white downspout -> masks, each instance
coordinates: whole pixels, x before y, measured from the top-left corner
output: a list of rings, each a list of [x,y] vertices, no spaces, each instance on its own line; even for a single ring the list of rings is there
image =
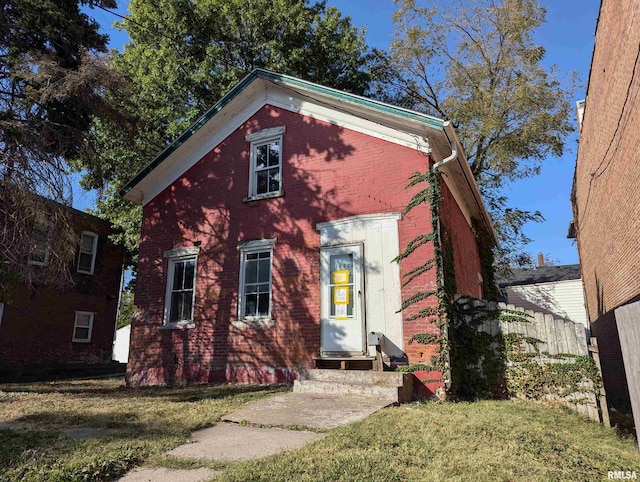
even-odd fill
[[[445,129],[443,131],[450,143],[451,149],[451,154],[433,165],[432,170],[434,173],[442,166],[456,159],[458,155],[455,143],[449,139]],[[445,378],[444,383],[446,392],[451,388],[451,377],[450,354],[448,351],[446,354],[446,358],[444,374]],[[442,244],[440,222],[440,218],[437,221],[438,228],[437,237],[442,251]],[[447,340],[449,340],[449,323],[446,323],[443,328],[445,333],[444,334]],[[443,270],[440,274],[441,275],[443,290],[444,288],[444,274]],[[444,123],[447,125],[448,121]]]

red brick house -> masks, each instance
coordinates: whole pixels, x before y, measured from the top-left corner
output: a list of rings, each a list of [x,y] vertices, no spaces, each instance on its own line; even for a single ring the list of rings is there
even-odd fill
[[[77,244],[74,264],[70,268],[73,279],[73,286],[63,290],[53,289],[43,284],[19,285],[10,294],[0,293],[0,377],[16,378],[22,375],[43,374],[53,371],[62,371],[81,366],[110,364],[111,360],[123,258],[122,251],[110,242],[111,226],[107,221],[71,208],[66,208],[70,216]],[[36,242],[28,260],[34,272],[49,262],[51,248],[45,238],[44,242]]]
[[[433,324],[400,311],[402,302],[417,292],[436,288],[435,269],[403,286],[403,275],[434,255],[433,243],[427,242],[401,264],[393,260],[416,236],[432,232],[431,209],[427,202],[404,216],[402,212],[419,186],[407,190],[410,175],[436,167],[442,174],[441,235],[449,236],[455,256],[455,274],[458,292],[482,298],[481,260],[472,224],[483,227],[495,243],[491,222],[452,125],[439,119],[269,71],[257,70],[243,80],[120,191],[123,197],[144,206],[135,303],[140,310],[133,324],[127,378],[130,386],[221,381],[292,382],[298,369],[311,367],[314,358],[366,358],[376,351],[367,345],[367,332],[382,333],[382,352],[388,365],[429,363],[435,347],[408,342],[415,333],[438,332]],[[426,303],[434,306],[438,301],[433,296]]]
[[[640,427],[640,366],[637,355],[640,336],[640,98],[640,3],[630,0],[603,0],[600,8],[586,99],[584,109],[572,196],[574,220],[570,235],[576,235],[584,286],[586,303],[593,336],[597,338],[608,404],[621,411],[629,411],[635,398],[636,427]],[[621,324],[626,325],[625,332],[620,332]],[[634,312],[629,318],[623,314]],[[627,354],[622,349],[626,343]]]

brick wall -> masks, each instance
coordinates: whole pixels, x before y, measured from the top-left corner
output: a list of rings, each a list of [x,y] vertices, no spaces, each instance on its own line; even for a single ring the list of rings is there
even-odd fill
[[[579,146],[575,186],[576,198],[574,207],[583,279],[586,291],[586,301],[591,322],[640,293],[640,191],[640,66],[638,62],[638,46],[640,42],[640,4],[633,0],[604,0],[601,7],[584,117]]]
[[[270,106],[266,106],[170,186],[144,207],[136,302],[141,311],[133,326],[127,381],[133,385],[221,381],[291,381],[298,367],[308,366],[320,349],[320,240],[315,224],[355,215],[403,211],[413,193],[405,188],[412,173],[428,168],[429,157],[414,150]],[[273,326],[260,328],[237,325],[240,256],[237,247],[239,242],[262,237],[275,237],[273,277]],[[191,246],[200,244],[196,290],[195,327],[187,330],[162,330],[167,264],[163,252],[178,246]],[[286,126],[283,141],[283,197],[247,202],[249,171],[249,144],[244,137],[249,133],[276,126]],[[431,231],[429,206],[420,206],[399,223],[400,246],[404,247],[414,237]],[[423,246],[413,258],[401,264],[401,274],[434,255],[432,246]],[[424,288],[435,287],[435,272],[402,290],[403,299]],[[434,328],[422,321],[404,323],[404,338]],[[410,362],[416,362],[428,355],[411,347],[408,351]]]
[[[575,182],[574,216],[589,318],[594,326],[601,352],[605,381],[625,377],[614,354],[620,350],[617,338],[614,317],[609,315],[614,309],[640,294],[640,188],[640,70],[638,59],[640,36],[640,4],[633,0],[603,0],[599,18],[586,102],[586,107],[580,139]]]
[[[456,288],[457,293],[478,298],[483,298],[479,284],[478,275],[481,271],[481,265],[477,242],[473,230],[467,221],[446,184],[442,180],[442,197],[440,214],[443,236],[448,238],[453,251]]]
[[[50,289],[44,286],[28,287],[20,285],[5,306],[0,327],[0,364],[24,366],[74,364],[101,364],[110,362],[115,325],[123,253],[107,239],[111,231],[107,224],[76,213],[72,219],[79,244],[81,231],[90,231],[99,235],[95,265],[94,275],[76,273],[77,254],[72,271],[76,286],[64,292]],[[95,312],[90,343],[72,342],[76,310]]]

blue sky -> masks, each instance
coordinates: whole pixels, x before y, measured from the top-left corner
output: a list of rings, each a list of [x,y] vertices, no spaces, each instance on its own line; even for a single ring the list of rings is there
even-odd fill
[[[514,183],[506,193],[509,197],[511,205],[523,209],[542,212],[546,222],[528,224],[524,232],[533,240],[526,250],[534,254],[541,252],[549,255],[561,264],[578,263],[577,249],[572,240],[566,239],[568,224],[572,218],[571,207],[569,200],[576,158],[577,138],[575,134],[567,139],[565,154],[561,158],[550,157],[543,164],[542,172],[539,176]],[[562,77],[574,71],[580,75],[581,85],[576,93],[575,100],[584,98],[594,42],[594,35],[600,0],[541,0],[541,4],[547,9],[547,22],[536,32],[535,40],[546,49],[545,66],[556,65]],[[366,28],[367,43],[372,47],[386,49],[391,41],[393,27],[391,17],[396,9],[393,0],[328,0],[328,5],[336,6],[343,14],[351,16],[353,25]],[[120,49],[127,41],[127,35],[110,27],[118,18],[97,8],[87,12],[101,23],[104,32],[110,35],[110,47]],[[91,206],[94,197],[89,193],[75,192],[74,205],[80,209]],[[118,12],[124,16],[128,4],[120,0]]]

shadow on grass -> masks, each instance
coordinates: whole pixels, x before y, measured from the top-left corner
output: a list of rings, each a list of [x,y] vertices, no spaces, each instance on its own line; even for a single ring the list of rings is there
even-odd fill
[[[71,447],[66,451],[63,446],[67,444],[61,440],[59,432],[55,431],[40,431],[36,432],[17,430],[0,430],[0,437],[0,467],[7,468],[14,466],[18,463],[24,463],[39,456],[42,451],[49,451],[53,449],[62,456],[71,451]]]
[[[123,384],[105,388],[103,383],[98,383],[91,381],[83,382],[61,382],[14,384],[0,384],[0,391],[8,393],[25,393],[48,394],[54,393],[75,395],[80,397],[109,398],[161,398],[166,401],[177,402],[195,402],[210,399],[223,399],[239,395],[272,390],[286,390],[280,385],[194,385],[183,387],[151,387],[129,388]]]

